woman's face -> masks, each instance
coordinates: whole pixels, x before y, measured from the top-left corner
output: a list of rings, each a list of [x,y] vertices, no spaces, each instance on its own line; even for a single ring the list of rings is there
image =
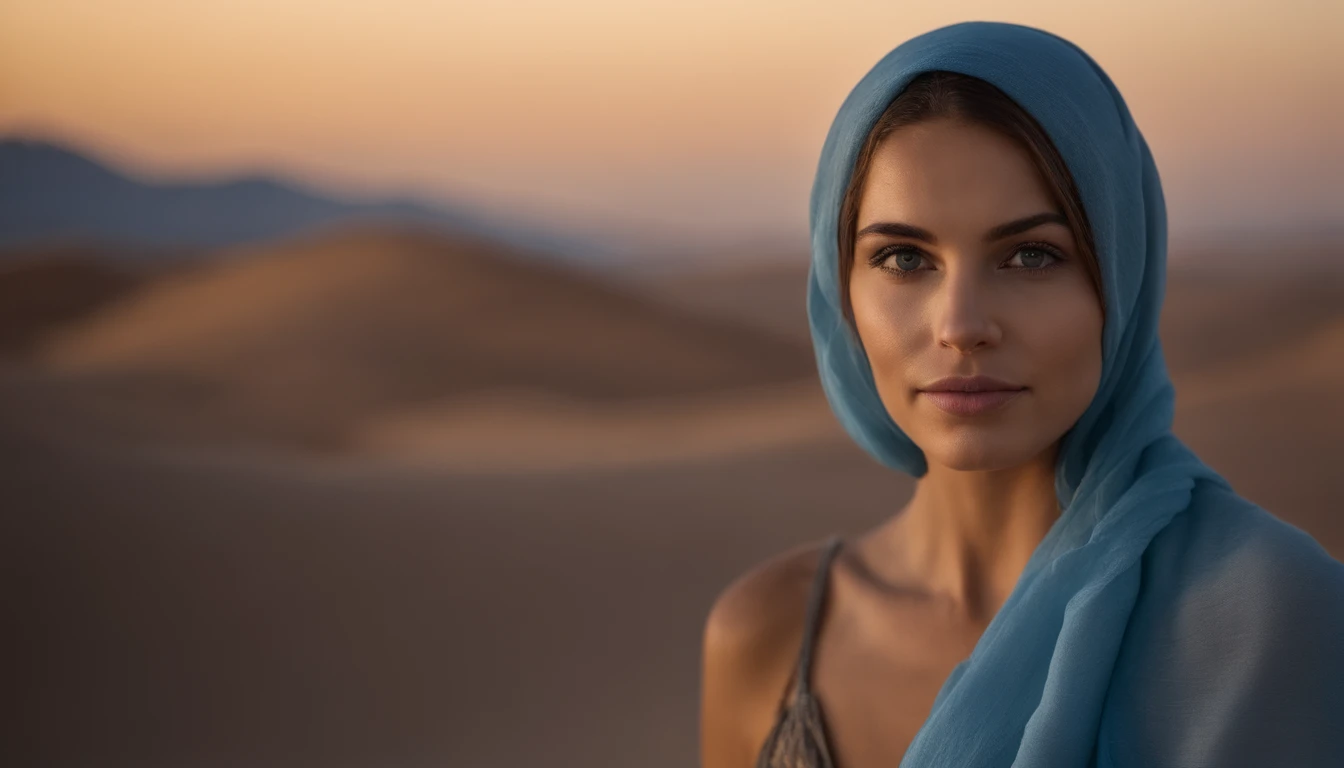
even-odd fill
[[[958,470],[993,470],[1022,465],[1051,448],[1085,411],[1100,384],[1103,313],[1081,255],[1059,209],[1025,149],[992,129],[942,118],[898,129],[884,140],[873,157],[860,200],[850,293],[855,322],[882,400],[892,419],[924,452],[928,461]],[[1006,382],[1006,391],[952,394],[930,390],[940,378],[986,376]]]

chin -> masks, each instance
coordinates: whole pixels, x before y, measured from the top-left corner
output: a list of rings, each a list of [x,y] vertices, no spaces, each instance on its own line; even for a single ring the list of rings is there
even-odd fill
[[[925,443],[916,441],[923,449],[927,462],[958,471],[992,471],[1010,469],[1032,462],[1041,452],[1036,446],[1017,439],[1006,439],[1007,435],[986,434],[981,430],[969,430],[958,433],[945,433],[937,436]]]

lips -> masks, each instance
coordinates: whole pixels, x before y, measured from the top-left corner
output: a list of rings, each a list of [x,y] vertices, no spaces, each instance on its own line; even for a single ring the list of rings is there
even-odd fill
[[[944,391],[949,392],[1017,391],[1026,387],[988,376],[978,375],[976,376],[963,376],[945,377],[921,388],[921,391],[936,392]]]
[[[939,380],[919,390],[920,394],[941,410],[956,416],[975,416],[1002,408],[1026,392],[1027,388],[1012,383],[986,376],[950,377]]]

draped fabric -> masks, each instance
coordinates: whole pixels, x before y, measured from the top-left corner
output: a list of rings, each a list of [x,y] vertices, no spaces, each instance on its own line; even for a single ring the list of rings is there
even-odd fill
[[[1062,514],[1036,549],[1014,589],[973,650],[945,681],[929,717],[901,763],[908,768],[988,766],[1344,766],[1344,568],[1305,533],[1244,499],[1171,433],[1175,397],[1157,333],[1165,286],[1167,233],[1165,205],[1155,162],[1121,95],[1102,69],[1077,46],[1051,33],[1011,23],[967,22],[936,29],[899,45],[873,67],[845,99],[825,140],[810,200],[811,257],[807,304],[819,373],[830,404],[846,430],[876,461],[919,478],[927,470],[923,453],[894,423],[880,401],[864,351],[840,310],[837,233],[842,198],[861,146],[880,114],[916,75],[938,69],[982,78],[1008,95],[1038,121],[1061,153],[1077,186],[1095,239],[1106,301],[1101,384],[1087,410],[1061,440],[1055,483]]]

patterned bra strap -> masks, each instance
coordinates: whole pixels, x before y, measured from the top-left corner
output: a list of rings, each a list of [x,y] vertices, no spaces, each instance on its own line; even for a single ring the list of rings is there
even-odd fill
[[[808,601],[802,646],[800,652],[797,673],[797,685],[796,689],[798,697],[810,695],[810,680],[813,651],[816,635],[818,634],[821,615],[825,599],[828,576],[831,564],[841,547],[843,540],[840,535],[832,535],[820,557]]]

